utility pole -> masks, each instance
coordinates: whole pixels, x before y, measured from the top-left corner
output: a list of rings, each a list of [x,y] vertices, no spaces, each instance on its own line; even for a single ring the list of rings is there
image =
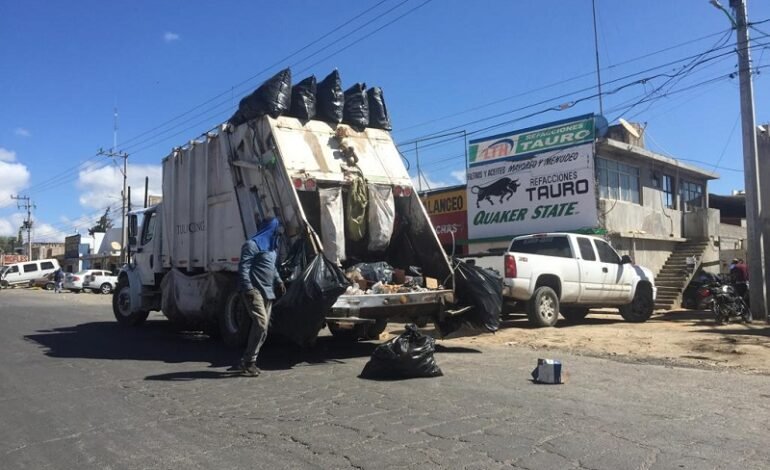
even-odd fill
[[[114,121],[113,132],[113,145],[109,152],[99,148],[98,155],[114,159],[119,158],[123,158],[123,166],[121,171],[123,178],[123,186],[121,194],[121,254],[120,258],[121,264],[128,262],[127,252],[126,248],[127,232],[126,216],[127,210],[127,161],[129,156],[126,152],[117,152],[118,117],[117,107],[114,107],[113,112]]]
[[[730,0],[730,6],[733,10],[735,18],[723,7],[719,0],[709,0],[711,4],[726,15],[736,30],[741,113],[742,123],[742,133],[747,234],[747,252],[749,276],[752,288],[749,289],[750,307],[755,319],[768,319],[767,310],[767,292],[765,278],[765,256],[763,252],[763,232],[760,218],[763,208],[759,182],[759,167],[755,118],[751,63],[746,0]],[[764,233],[764,237],[770,237],[770,233]],[[763,207],[766,212],[770,207]]]
[[[121,194],[122,203],[121,214],[121,263],[126,263],[126,220],[127,176],[127,162],[129,155],[124,152],[118,152],[114,150],[106,151],[100,149],[97,155],[105,156],[109,158],[123,158],[123,166],[121,172],[123,176],[123,188]]]
[[[758,177],[757,145],[751,63],[746,0],[729,0],[735,14],[740,94],[745,187],[748,248],[749,276],[752,287],[750,291],[750,303],[752,312],[757,319],[767,319],[767,296],[764,279],[765,275],[761,225],[758,218],[762,211],[760,189]]]
[[[32,261],[32,249],[31,232],[32,226],[31,211],[36,207],[31,201],[29,196],[20,196],[11,196],[12,199],[17,200],[17,206],[19,209],[24,208],[27,213],[27,217],[23,222],[22,229],[27,231],[27,235],[28,253],[29,261]]]
[[[599,105],[599,114],[603,116],[603,103],[601,83],[600,65],[598,47],[598,37],[597,30],[596,13],[596,9],[595,0],[592,0],[593,24],[594,39],[595,51],[595,57],[597,78],[597,82]]]

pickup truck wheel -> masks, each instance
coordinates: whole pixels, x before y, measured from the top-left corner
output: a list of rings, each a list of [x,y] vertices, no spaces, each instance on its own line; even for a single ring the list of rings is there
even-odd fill
[[[103,294],[108,294],[112,292],[112,287],[109,283],[105,283],[101,285],[99,291]],[[93,291],[96,292],[96,290]]]
[[[639,323],[647,321],[652,314],[654,308],[654,304],[652,296],[652,288],[648,285],[644,284],[637,287],[637,290],[631,303],[620,307],[619,311],[621,315],[626,321]]]
[[[554,290],[547,286],[543,286],[536,289],[532,297],[529,301],[527,314],[530,324],[537,327],[541,327],[554,326],[558,320],[559,310],[559,300]]]
[[[55,286],[54,283],[46,283],[45,288],[45,290],[54,290]]]
[[[116,319],[121,325],[130,326],[137,326],[143,323],[149,315],[149,311],[131,311],[130,296],[130,288],[126,278],[122,278],[119,282],[112,299],[113,312]]]
[[[231,348],[243,348],[246,344],[251,326],[251,319],[241,296],[237,289],[231,289],[225,297],[224,308],[219,309],[218,321],[220,335],[225,345]]]
[[[566,308],[562,308],[560,312],[563,317],[570,323],[577,323],[584,319],[587,314],[588,314],[589,310],[587,307],[568,307]]]

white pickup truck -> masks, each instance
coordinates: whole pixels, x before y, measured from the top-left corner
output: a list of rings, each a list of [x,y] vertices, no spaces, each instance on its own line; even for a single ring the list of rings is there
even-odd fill
[[[617,307],[625,320],[633,322],[644,322],[652,315],[656,292],[652,271],[634,264],[627,255],[621,257],[603,238],[567,233],[546,233],[515,237],[501,261],[500,256],[476,258],[476,265],[503,271],[503,294],[506,300],[514,300],[525,305],[530,323],[539,327],[556,325],[559,313],[568,321],[577,322],[586,316],[590,308]]]

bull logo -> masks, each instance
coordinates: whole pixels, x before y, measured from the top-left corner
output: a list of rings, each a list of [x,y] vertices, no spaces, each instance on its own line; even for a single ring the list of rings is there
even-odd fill
[[[520,184],[518,179],[514,180],[507,177],[504,177],[486,186],[472,186],[471,191],[473,194],[477,194],[477,208],[479,208],[481,200],[487,200],[490,204],[495,205],[491,198],[493,196],[500,196],[499,204],[505,200],[509,200],[517,190]]]

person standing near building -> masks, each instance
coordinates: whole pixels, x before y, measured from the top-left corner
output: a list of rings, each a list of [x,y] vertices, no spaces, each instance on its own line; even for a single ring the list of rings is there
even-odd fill
[[[252,321],[247,345],[242,357],[239,368],[244,375],[251,376],[258,376],[260,372],[256,365],[258,354],[267,336],[273,301],[276,297],[274,287],[284,294],[285,287],[278,273],[276,263],[278,230],[280,225],[277,219],[269,218],[261,223],[256,234],[242,245],[239,267],[239,276],[241,295]]]
[[[59,293],[62,291],[64,274],[61,268],[58,268],[54,273],[54,275],[55,293]]]

